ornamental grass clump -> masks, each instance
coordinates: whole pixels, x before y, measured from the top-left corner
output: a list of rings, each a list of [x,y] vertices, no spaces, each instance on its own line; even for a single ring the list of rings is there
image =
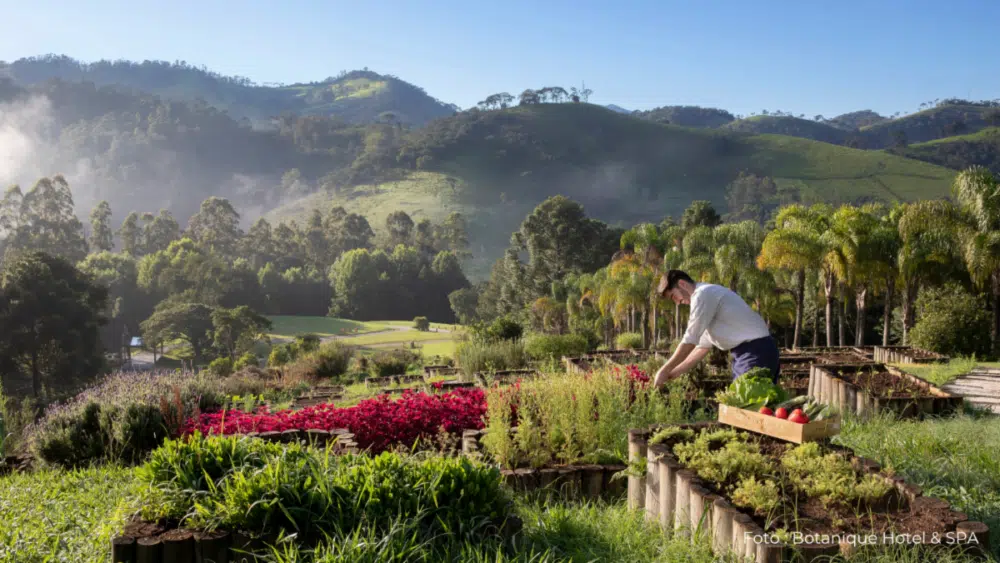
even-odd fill
[[[526,466],[539,467],[549,464],[592,463],[620,463],[627,458],[627,433],[629,429],[660,423],[677,422],[684,419],[687,408],[683,392],[672,391],[665,395],[634,374],[614,369],[584,374],[578,373],[543,376],[508,387],[495,386],[487,391],[486,431],[482,441],[489,454],[505,468]]]
[[[510,340],[499,339],[495,340],[472,340],[461,343],[457,348],[455,358],[458,365],[466,377],[471,377],[478,373],[484,373],[495,371],[518,369],[526,367],[530,359],[525,349],[523,342],[519,340]]]
[[[183,440],[169,441],[153,452],[150,461],[136,472],[139,479],[149,487],[142,516],[150,520],[175,520],[183,527],[205,530],[237,530],[255,535],[297,534],[297,540],[307,542],[349,534],[360,525],[385,526],[400,516],[414,522],[423,538],[437,538],[445,531],[463,538],[483,531],[485,523],[497,531],[511,513],[512,501],[501,485],[497,469],[462,458],[419,459],[395,454],[331,456],[328,451],[296,445],[277,445],[246,437],[204,437],[198,434]]]

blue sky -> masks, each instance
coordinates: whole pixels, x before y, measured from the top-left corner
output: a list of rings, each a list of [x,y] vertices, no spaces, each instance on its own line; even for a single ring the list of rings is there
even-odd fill
[[[586,85],[594,91],[591,101],[639,109],[676,104],[722,107],[740,115],[770,109],[831,116],[861,108],[887,113],[914,111],[922,101],[951,97],[1000,99],[1000,44],[995,25],[1000,19],[1000,0],[868,0],[750,0],[626,1],[612,2],[552,0],[493,3],[444,0],[233,0],[227,1],[13,0],[0,11],[5,30],[0,35],[0,61],[47,53],[65,54],[88,61],[104,58],[182,60],[226,74],[244,75],[260,82],[307,82],[365,66],[415,83],[437,98],[468,108],[494,91],[517,93],[527,87]]]

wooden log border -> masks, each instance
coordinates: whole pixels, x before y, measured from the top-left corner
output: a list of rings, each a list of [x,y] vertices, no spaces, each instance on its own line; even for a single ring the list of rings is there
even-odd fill
[[[684,468],[666,447],[657,444],[647,447],[647,439],[662,426],[655,426],[648,430],[634,429],[629,431],[629,444],[638,452],[641,445],[655,462],[657,469],[657,480],[654,485],[647,477],[642,479],[647,492],[641,498],[645,501],[655,496],[658,500],[656,514],[662,528],[695,541],[708,537],[714,551],[719,558],[733,552],[760,563],[783,563],[795,560],[825,560],[838,554],[851,555],[854,547],[846,544],[834,545],[814,544],[793,546],[785,544],[748,541],[755,536],[761,536],[764,532],[751,516],[718,495],[713,495],[695,473]],[[905,506],[920,505],[924,508],[945,510],[950,513],[944,532],[965,533],[967,538],[974,533],[979,544],[968,544],[971,549],[980,553],[989,553],[990,530],[984,523],[968,520],[968,516],[955,510],[942,500],[924,496],[920,488],[906,483],[902,479],[882,474],[879,463],[855,455],[847,447],[829,446],[834,450],[849,456],[852,465],[856,470],[877,475],[892,485],[895,491],[890,493],[887,503]],[[718,423],[675,424],[675,426],[697,430],[708,427],[719,427]],[[644,509],[648,519],[650,512],[649,507],[633,506],[630,487],[630,509]],[[648,491],[651,487],[657,488],[654,494]]]
[[[875,346],[873,356],[875,361],[880,363],[913,364],[946,363],[950,361],[950,357],[926,350],[909,346]],[[917,353],[923,355],[918,358]]]
[[[915,418],[927,415],[944,416],[961,410],[964,399],[960,396],[953,395],[917,376],[910,374],[892,366],[877,364],[836,364],[811,366],[809,396],[817,401],[837,408],[842,413],[850,412],[860,417],[886,410],[894,411],[902,418]],[[875,397],[859,387],[837,376],[834,372],[838,370],[851,370],[868,368],[888,371],[927,391],[930,396],[917,399],[909,398]]]

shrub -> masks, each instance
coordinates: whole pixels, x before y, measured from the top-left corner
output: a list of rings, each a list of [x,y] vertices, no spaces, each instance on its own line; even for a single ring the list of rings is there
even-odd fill
[[[463,458],[432,458],[423,460],[387,453],[373,457],[348,455],[330,459],[325,452],[293,444],[275,447],[260,440],[237,437],[203,438],[197,435],[186,441],[170,441],[154,452],[149,463],[137,472],[141,481],[150,487],[144,516],[148,518],[180,518],[181,524],[202,528],[238,529],[257,534],[267,531],[299,532],[299,539],[309,542],[350,530],[364,522],[386,527],[399,518],[415,521],[427,538],[439,537],[444,532],[466,535],[483,528],[469,523],[493,523],[495,532],[510,514],[513,502],[502,486],[498,469]]]
[[[250,367],[259,367],[259,360],[255,354],[251,352],[247,352],[240,356],[233,366],[234,371],[238,372]]]
[[[492,341],[516,340],[520,339],[524,331],[523,326],[515,320],[508,317],[499,317],[489,324],[479,323],[471,327],[472,332],[475,340],[487,342]]]
[[[422,316],[414,317],[413,324],[413,328],[419,331],[429,331],[430,327],[430,323],[427,317]]]
[[[227,377],[233,373],[233,361],[228,357],[221,357],[211,361],[207,369],[209,372],[218,377]]]
[[[295,343],[297,350],[301,353],[310,353],[319,349],[320,345],[320,337],[315,334],[307,333],[309,334],[301,334],[296,336]]]
[[[269,355],[268,364],[271,367],[281,367],[295,360],[298,355],[298,346],[294,343],[288,343],[286,344],[281,344],[273,348]]]
[[[643,349],[643,337],[640,333],[626,332],[618,335],[615,339],[615,344],[618,349]]]
[[[65,404],[49,406],[42,418],[24,430],[27,445],[37,458],[54,465],[65,467],[80,467],[95,461],[118,460],[130,463],[138,462],[168,436],[179,434],[184,421],[207,410],[219,409],[235,396],[263,396],[273,401],[290,399],[298,391],[279,387],[276,382],[266,380],[247,370],[221,379],[205,371],[198,374],[187,372],[124,372],[112,374]]]
[[[942,287],[925,289],[921,291],[916,304],[918,321],[910,333],[910,343],[915,346],[950,356],[976,356],[981,358],[989,355],[991,351],[991,318],[979,299],[969,293],[957,284],[949,284]]]
[[[508,340],[504,341],[486,342],[472,340],[468,342],[461,343],[456,350],[456,363],[468,377],[481,372],[515,369],[526,367],[529,359],[522,342]]]
[[[533,334],[526,339],[525,350],[532,359],[539,360],[553,359],[559,360],[563,357],[571,357],[583,355],[589,350],[588,340],[583,336],[574,334],[559,335]]]
[[[315,353],[310,356],[314,359],[314,371],[315,377],[322,378],[337,378],[345,374],[355,353],[355,348],[336,341],[332,341],[323,344]]]
[[[406,373],[410,364],[417,360],[420,357],[411,352],[404,350],[393,350],[389,351],[381,351],[377,352],[370,357],[369,365],[370,373],[375,377],[383,377],[395,375],[401,375]]]

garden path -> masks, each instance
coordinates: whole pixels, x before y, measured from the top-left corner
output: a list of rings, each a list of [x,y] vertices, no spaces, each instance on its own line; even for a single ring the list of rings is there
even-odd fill
[[[944,391],[964,397],[967,403],[977,407],[989,410],[1000,415],[1000,369],[988,368],[979,366],[969,373],[959,377],[942,387]]]

